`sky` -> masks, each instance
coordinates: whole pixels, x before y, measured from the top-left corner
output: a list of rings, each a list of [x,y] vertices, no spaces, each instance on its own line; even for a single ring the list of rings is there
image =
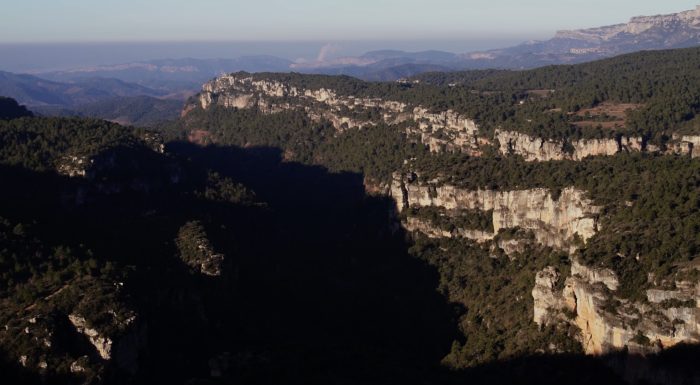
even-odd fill
[[[168,58],[232,58],[250,55],[272,55],[294,60],[316,60],[321,54],[325,57],[354,56],[373,50],[398,49],[407,51],[438,50],[461,53],[513,46],[529,40],[543,40],[551,38],[557,30],[593,27],[626,22],[631,16],[663,14],[695,9],[695,2],[672,0],[346,0],[6,0],[0,0],[0,70],[35,73],[89,66]]]
[[[632,16],[671,13],[695,8],[694,1],[660,0],[407,0],[164,0],[4,0],[0,17],[0,43],[188,41],[295,41],[420,40],[536,39],[549,38],[556,30],[590,27],[625,22]]]

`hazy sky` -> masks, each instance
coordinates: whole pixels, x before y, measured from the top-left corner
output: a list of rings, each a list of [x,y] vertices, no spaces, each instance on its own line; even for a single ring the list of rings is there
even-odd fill
[[[549,38],[556,30],[596,26],[624,22],[631,16],[669,13],[695,8],[695,1],[660,0],[410,0],[168,0],[4,0],[0,14],[0,43],[112,41],[172,41],[211,40],[228,41],[273,40],[278,41],[301,40],[419,40],[501,38]]]

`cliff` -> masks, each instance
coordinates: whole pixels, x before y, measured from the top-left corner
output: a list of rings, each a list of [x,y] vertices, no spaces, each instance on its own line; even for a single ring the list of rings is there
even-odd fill
[[[615,295],[618,288],[618,279],[612,270],[585,266],[574,260],[571,267],[571,276],[566,278],[563,284],[563,289],[558,288],[562,278],[554,267],[549,266],[537,274],[532,294],[534,301],[533,321],[542,326],[562,322],[569,323],[580,329],[580,341],[587,354],[602,354],[617,350],[626,349],[643,353],[653,352],[682,343],[700,343],[700,305],[700,285],[683,281],[675,282],[673,290],[651,289],[646,292],[647,302],[636,302],[620,298]]]
[[[589,139],[573,140],[567,142],[533,137],[523,133],[512,131],[495,130],[494,138],[497,143],[499,152],[505,155],[520,155],[527,161],[573,160],[578,161],[590,156],[611,156],[623,152],[661,152],[661,148],[646,143],[643,138],[622,136],[614,139]],[[674,154],[690,156],[694,158],[700,156],[700,136],[684,135],[674,135],[672,140],[666,144],[665,154]]]
[[[257,109],[267,115],[289,110],[303,110],[314,122],[329,121],[339,133],[349,129],[359,129],[383,124],[393,126],[402,124],[410,138],[427,146],[431,152],[460,152],[475,156],[481,156],[485,147],[495,145],[500,153],[506,155],[513,154],[522,156],[528,161],[573,160],[578,161],[590,156],[612,156],[622,152],[661,152],[660,147],[649,144],[641,137],[624,136],[605,139],[558,140],[538,138],[517,131],[496,129],[493,138],[485,136],[475,120],[454,110],[435,111],[422,106],[378,98],[343,95],[332,89],[327,88],[309,89],[293,86],[280,81],[256,77],[242,72],[219,77],[203,85],[202,90],[196,99],[196,105],[190,104],[183,111],[184,116],[196,106],[206,110],[214,106],[226,108]],[[676,136],[666,146],[666,153],[697,157],[700,136]]]
[[[618,139],[588,139],[576,140],[568,142],[536,138],[520,132],[496,130],[495,137],[500,152],[505,155],[513,154],[522,156],[527,161],[576,160],[580,160],[589,156],[611,156],[623,151],[641,151],[646,149],[643,139],[639,137],[622,137]]]
[[[474,120],[452,110],[433,112],[419,105],[412,106],[402,102],[376,98],[339,95],[335,90],[323,88],[317,89],[298,88],[275,80],[257,80],[248,74],[232,74],[219,77],[203,85],[202,90],[197,97],[198,106],[206,110],[215,105],[220,107],[245,109],[256,108],[264,113],[271,114],[287,110],[303,109],[313,121],[329,121],[339,132],[381,124],[396,125],[409,122],[406,132],[435,152],[447,151],[468,153],[474,155],[480,154],[479,146],[489,142],[485,138],[478,139],[479,128]],[[189,104],[182,112],[185,116],[194,106]]]
[[[585,242],[595,234],[599,226],[597,216],[601,209],[584,196],[584,192],[571,187],[563,190],[558,198],[554,199],[549,190],[541,188],[510,191],[480,190],[466,190],[449,185],[421,184],[413,177],[394,173],[391,194],[397,204],[398,210],[401,211],[410,206],[422,207],[437,206],[449,209],[465,209],[485,211],[492,211],[493,231],[494,236],[502,229],[519,228],[532,231],[537,242],[545,245],[567,250],[576,245],[576,237]]]
[[[655,28],[670,31],[685,29],[698,29],[700,26],[700,6],[696,9],[672,14],[649,16],[640,16],[631,18],[629,22],[615,25],[586,29],[558,31],[554,39],[570,39],[583,41],[591,43],[602,43],[631,36],[640,35]]]
[[[410,232],[419,232],[424,234],[430,238],[461,238],[470,239],[480,243],[492,240],[495,236],[495,234],[490,232],[472,229],[461,228],[457,227],[451,230],[442,229],[434,225],[433,223],[413,217],[408,217],[403,224],[405,229]]]
[[[646,302],[628,300],[616,294],[620,285],[617,275],[610,269],[586,266],[573,259],[568,277],[564,277],[555,267],[550,266],[537,273],[533,290],[533,321],[541,326],[564,323],[574,326],[580,331],[579,339],[585,352],[597,355],[623,349],[643,353],[654,352],[682,343],[700,343],[700,284],[682,280],[653,288],[646,291]],[[390,192],[401,213],[409,207],[439,207],[449,210],[462,209],[492,211],[493,233],[461,228],[444,228],[422,218],[407,216],[403,222],[405,229],[411,232],[420,232],[431,238],[466,238],[481,243],[493,241],[500,230],[517,228],[530,231],[537,243],[568,251],[572,253],[599,231],[598,217],[602,207],[593,205],[579,189],[565,188],[555,200],[547,189],[534,189],[505,191],[483,190],[468,190],[432,182],[420,182],[415,174],[406,175],[395,173]],[[508,255],[521,245],[518,240],[505,242],[499,241],[497,245],[501,249],[513,248]]]

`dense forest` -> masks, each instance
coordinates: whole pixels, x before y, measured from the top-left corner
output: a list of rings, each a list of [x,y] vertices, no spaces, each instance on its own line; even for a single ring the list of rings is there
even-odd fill
[[[490,300],[520,289],[521,285],[494,292],[485,280],[479,302],[463,302],[472,294],[457,294],[452,287],[466,278],[442,270],[455,264],[438,262],[420,243],[409,249],[390,214],[395,204],[384,196],[366,196],[362,174],[342,172],[343,168],[375,167],[349,158],[337,162],[338,172],[284,160],[283,151],[267,147],[200,146],[172,140],[161,154],[156,134],[95,120],[52,118],[21,118],[0,123],[3,151],[0,155],[0,174],[5,185],[0,194],[0,304],[1,308],[0,361],[4,378],[13,383],[119,383],[239,381],[249,383],[314,383],[345,382],[462,383],[465,378],[510,382],[523,364],[537,371],[537,383],[584,383],[591,380],[618,381],[617,377],[599,361],[574,356],[521,358],[552,341],[563,341],[566,331],[540,330],[528,324],[527,300],[503,327],[525,327],[516,339],[478,324],[459,332],[457,322],[465,310],[450,304],[435,288],[439,288],[450,300],[477,309]],[[67,156],[87,156],[85,176],[70,177],[56,173]],[[114,343],[112,350],[96,351],[89,339],[75,325],[93,330]],[[366,143],[372,137],[360,138],[329,150],[329,154]],[[498,366],[476,366],[498,357],[515,361]],[[476,246],[468,251],[476,263],[487,255]],[[553,365],[562,369],[554,377],[542,369]],[[522,269],[524,288],[529,269]],[[477,224],[490,227],[487,217]]]
[[[567,275],[573,258],[589,266],[612,268],[620,278],[619,297],[643,303],[652,281],[699,280],[697,269],[688,269],[700,254],[700,161],[686,156],[634,153],[572,161],[527,162],[485,146],[480,157],[456,153],[434,153],[407,132],[413,121],[338,131],[329,120],[311,118],[303,105],[270,115],[256,108],[195,108],[180,119],[142,129],[94,119],[36,117],[10,99],[0,97],[0,326],[0,371],[13,383],[344,383],[423,383],[427,384],[494,383],[624,383],[614,369],[626,366],[627,351],[600,358],[582,357],[576,328],[561,324],[539,328],[532,320],[534,275],[548,265]],[[542,137],[567,139],[637,135],[662,146],[675,133],[698,133],[700,49],[637,53],[592,63],[517,71],[494,70],[427,74],[395,83],[364,82],[350,77],[290,74],[239,74],[310,89],[331,89],[340,94],[394,100],[442,111],[450,108],[475,118],[486,135],[501,127]],[[490,241],[477,243],[465,239],[406,234],[399,224],[408,217],[419,218],[447,232],[460,228],[493,232],[493,211],[411,207],[397,214],[396,203],[388,195],[394,172],[414,176],[416,183],[505,191],[545,187],[556,201],[563,188],[576,187],[602,209],[597,218],[601,230],[571,253],[534,243],[534,234],[521,228],[503,229]],[[529,240],[521,250],[507,254],[498,244],[513,239]],[[598,111],[619,104],[630,105],[622,116]],[[648,359],[662,374],[669,362],[662,355]],[[666,353],[673,357],[697,354],[690,346]],[[680,362],[674,370],[696,376],[696,369]],[[378,120],[379,111],[363,111],[369,119]]]
[[[70,107],[45,106],[33,108],[38,114],[46,116],[84,117],[98,118],[117,122],[124,125],[133,125],[139,127],[146,127],[155,125],[162,122],[175,120],[179,115],[182,105],[182,101],[178,99],[166,99],[149,96],[123,96],[121,97],[114,97],[90,103],[80,104]]]
[[[277,81],[303,89],[330,89],[343,96],[378,98],[420,105],[439,111],[451,109],[475,118],[487,135],[497,128],[524,132],[537,137],[563,139],[596,138],[612,138],[620,135],[641,136],[651,143],[662,145],[668,141],[674,132],[697,133],[696,125],[691,122],[700,109],[700,91],[696,86],[700,80],[697,64],[700,59],[700,48],[689,48],[676,50],[640,52],[584,64],[551,66],[525,71],[486,70],[423,74],[398,82],[366,82],[346,76],[259,73],[255,74],[238,73],[259,80],[264,79]],[[595,110],[585,113],[597,106],[628,105],[629,107],[615,115],[597,114]],[[614,128],[601,124],[609,121],[619,122]]]

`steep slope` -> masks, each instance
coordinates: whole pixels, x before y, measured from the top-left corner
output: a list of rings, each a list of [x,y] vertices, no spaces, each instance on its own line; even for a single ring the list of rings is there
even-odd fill
[[[528,71],[508,72],[498,71],[426,76],[425,85],[421,77],[411,82],[371,83],[345,77],[237,73],[220,77],[205,84],[201,93],[189,102],[184,112],[199,108],[207,111],[210,107],[259,110],[266,114],[275,114],[284,111],[300,111],[316,123],[329,122],[339,131],[381,125],[400,126],[408,136],[428,146],[432,152],[450,151],[478,155],[491,145],[504,155],[519,155],[530,161],[540,161],[570,159],[579,160],[589,156],[612,155],[622,152],[641,152],[698,155],[693,149],[700,137],[695,117],[700,109],[700,91],[694,86],[700,75],[697,71],[700,49],[690,49],[633,54],[588,64],[550,67]]]
[[[531,68],[539,66],[554,64],[579,63],[642,50],[654,50],[692,47],[700,44],[700,9],[694,9],[673,14],[633,17],[626,23],[578,30],[560,31],[550,40],[530,42],[510,48],[463,54],[466,68]]]
[[[692,47],[700,45],[700,8],[672,14],[633,17],[627,23],[576,30],[558,31],[553,38],[543,41],[531,41],[515,46],[506,48],[457,54],[436,51],[410,52],[390,50],[371,52],[355,57],[343,57],[293,64],[291,68],[307,73],[340,74],[352,75],[365,80],[394,80],[431,71],[431,67],[439,66],[451,70],[503,68],[512,69],[534,68],[549,65],[582,63],[623,54],[645,50],[659,50]],[[383,74],[383,78],[377,78],[378,74]]]
[[[65,107],[48,106],[40,107],[32,107],[36,112],[44,116],[69,116],[99,118],[115,122],[124,125],[132,125],[140,127],[152,126],[165,121],[178,119],[183,102],[179,99],[164,99],[147,96],[128,96],[126,97],[113,97],[95,102]]]
[[[190,100],[173,132],[198,143],[282,146],[286,159],[322,165],[334,171],[363,171],[366,191],[393,196],[403,228],[411,234],[411,254],[435,267],[440,275],[440,290],[447,299],[464,307],[458,321],[463,337],[456,340],[443,362],[457,369],[538,352],[577,352],[607,354],[625,350],[649,355],[682,343],[697,343],[696,300],[698,241],[696,227],[698,176],[696,115],[698,48],[634,54],[594,63],[517,72],[491,71],[464,74],[464,82],[453,74],[431,74],[425,82],[368,83],[344,77],[235,73],[205,83],[201,93]],[[666,115],[665,110],[686,112]],[[611,286],[600,287],[601,278]]]

